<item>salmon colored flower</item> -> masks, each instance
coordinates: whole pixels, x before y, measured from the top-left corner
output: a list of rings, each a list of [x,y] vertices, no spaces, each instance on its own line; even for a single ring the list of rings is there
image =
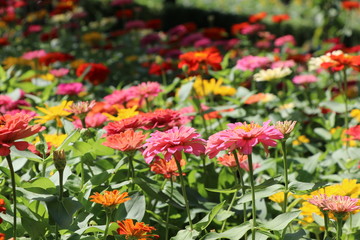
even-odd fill
[[[157,157],[150,165],[150,169],[151,171],[156,173],[157,174],[161,174],[165,177],[163,178],[169,179],[179,175],[179,173],[177,173],[178,170],[175,158],[171,158],[171,160],[170,161],[166,161],[165,159]],[[186,164],[186,161],[183,159],[180,160],[180,165],[183,166]],[[182,174],[185,175],[185,173]]]
[[[268,146],[276,146],[276,139],[280,139],[284,138],[283,134],[273,126],[269,126],[270,120],[263,123],[263,126],[253,123],[240,122],[232,124],[228,124],[229,129],[224,130],[214,134],[209,137],[206,148],[206,152],[210,158],[214,158],[220,151],[232,151],[236,149],[241,153],[247,155],[251,154],[254,146],[260,143],[265,147],[265,151],[268,152]]]
[[[6,214],[6,210],[5,203],[4,199],[0,199],[0,213],[2,213]],[[2,220],[4,219],[0,218],[0,224],[4,221]],[[1,236],[0,234],[0,238],[1,240]]]
[[[68,109],[65,110],[76,115],[85,114],[89,112],[95,106],[96,102],[97,101],[94,100],[90,101],[82,101],[75,103],[71,104]]]
[[[137,239],[142,240],[150,240],[154,237],[158,238],[159,236],[158,235],[150,234],[148,234],[157,229],[148,225],[142,222],[138,222],[134,223],[132,219],[126,219],[122,221],[117,221],[119,227],[117,230],[118,234],[122,235],[126,235],[125,239],[133,240]]]
[[[222,55],[221,57],[219,50],[214,47],[210,47],[212,48],[207,48],[201,51],[197,51],[185,53],[179,56],[180,61],[178,65],[179,68],[187,67],[188,73],[189,73],[200,70],[207,72],[210,68],[214,70],[221,70],[221,66],[220,64],[222,60]]]
[[[169,162],[173,156],[178,162],[182,157],[182,152],[194,154],[197,156],[205,152],[205,145],[206,141],[200,138],[200,134],[198,134],[194,128],[186,126],[182,126],[180,127],[175,127],[164,132],[157,131],[151,134],[150,138],[146,140],[145,146],[146,148],[143,153],[145,160],[148,164],[152,162],[155,157],[159,154],[163,154],[165,160]]]
[[[0,233],[0,240],[5,240],[5,234],[4,233]]]
[[[290,19],[290,16],[287,14],[278,14],[280,15],[276,15],[272,16],[272,21],[275,23],[280,23],[284,21],[286,21]]]
[[[91,200],[90,201],[100,204],[101,204],[105,207],[115,207],[120,204],[125,202],[131,199],[131,198],[128,197],[128,193],[126,192],[119,194],[121,193],[117,190],[112,190],[114,191],[103,191],[105,192],[101,194],[97,192],[95,192],[95,194],[90,196]]]
[[[111,122],[106,126],[104,128],[107,132],[108,137],[110,135],[121,133],[129,129],[134,129],[134,130],[139,128],[143,125],[142,124],[140,120],[137,116],[134,116],[134,117],[123,119],[119,121],[115,122]]]
[[[220,157],[217,159],[218,163],[224,166],[235,168],[237,165],[236,160],[233,153],[228,153],[230,154],[225,154],[224,156]],[[248,158],[248,156],[246,155],[241,154],[237,153],[238,158],[239,162],[240,168],[244,169],[245,171],[249,171]],[[260,166],[261,165],[257,163],[253,163],[253,169],[259,168]]]
[[[29,145],[26,141],[15,141],[17,140],[25,138],[35,134],[44,129],[41,125],[36,125],[32,126],[28,124],[32,119],[32,117],[28,115],[22,113],[18,113],[14,115],[5,114],[0,116],[0,156],[6,156],[10,154],[10,147],[15,146],[18,150],[22,151],[27,149]]]
[[[251,23],[255,23],[260,21],[266,17],[267,15],[267,13],[265,12],[260,12],[255,14],[254,14],[249,17],[249,22]]]
[[[355,125],[357,126],[352,127],[347,130],[346,131],[345,133],[353,137],[352,139],[355,140],[360,140],[360,125]]]
[[[308,202],[316,206],[321,210],[325,211],[329,211],[333,213],[343,213],[352,212],[358,210],[360,210],[359,199],[355,198],[352,198],[348,196],[332,195],[328,196],[325,194],[319,194],[321,195],[316,195],[309,199]]]
[[[147,134],[144,135],[142,132],[136,132],[131,129],[129,129],[125,131],[120,133],[108,136],[103,144],[104,145],[117,150],[124,151],[133,151],[138,149],[142,147],[143,145],[144,140],[147,138]]]

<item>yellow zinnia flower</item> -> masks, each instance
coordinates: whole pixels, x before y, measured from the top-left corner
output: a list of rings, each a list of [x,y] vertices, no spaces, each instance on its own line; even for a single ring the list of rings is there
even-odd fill
[[[354,118],[359,122],[360,122],[360,109],[354,109],[350,112],[350,116]]]
[[[38,110],[45,114],[44,116],[38,116],[34,117],[40,119],[35,121],[37,123],[43,124],[47,122],[55,119],[58,127],[62,127],[63,125],[61,121],[61,117],[65,117],[70,115],[71,113],[65,110],[70,108],[68,107],[74,103],[71,101],[63,101],[60,105],[51,107],[49,107],[46,105],[45,104],[46,108],[41,107],[37,107]],[[66,118],[69,120],[71,119]]]
[[[193,87],[198,96],[206,96],[212,94],[226,96],[230,96],[235,94],[236,93],[236,89],[226,86],[222,86],[223,80],[221,79],[217,80],[213,78],[209,80],[203,79],[199,76],[197,76],[195,81],[193,85]]]
[[[276,193],[270,196],[269,197],[270,200],[277,203],[281,203],[284,202],[284,192],[279,192],[277,193]],[[293,194],[289,192],[288,195],[288,197],[292,195]]]
[[[55,77],[55,76],[49,73],[41,75],[38,77],[44,80],[49,81],[51,82],[54,81]]]
[[[48,143],[52,146],[56,148],[60,146],[66,138],[69,135],[65,134],[43,134],[45,141]],[[40,142],[40,138],[38,137],[36,137],[34,141],[34,145],[39,142]]]
[[[311,141],[304,135],[299,136],[296,140],[295,140],[292,142],[293,146],[297,146],[302,144],[304,143],[308,143]]]
[[[120,120],[132,117],[138,115],[139,113],[137,110],[136,112],[137,106],[135,106],[131,108],[123,109],[119,109],[119,108],[115,106],[115,108],[117,111],[117,115],[116,117],[107,113],[103,113],[109,120],[114,121],[120,121]]]

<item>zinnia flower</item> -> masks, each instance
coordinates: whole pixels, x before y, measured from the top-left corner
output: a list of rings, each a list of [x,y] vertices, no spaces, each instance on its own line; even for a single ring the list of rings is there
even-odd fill
[[[230,167],[233,168],[237,167],[236,159],[235,158],[233,153],[228,153],[230,154],[225,154],[224,156],[220,157],[217,159],[218,163],[224,166]],[[238,158],[239,162],[240,168],[244,169],[245,171],[249,171],[248,158],[248,156],[246,155],[241,154],[237,153]],[[253,163],[253,169],[259,168],[260,166],[261,165],[257,163]]]
[[[0,199],[0,213],[2,213],[6,214],[6,210],[5,203],[4,199]],[[4,219],[0,218],[0,224],[4,221],[2,220]],[[0,236],[1,238],[1,234]]]
[[[133,129],[129,129],[125,131],[120,133],[108,136],[103,144],[104,145],[117,150],[124,151],[133,151],[138,149],[142,147],[143,143],[147,136],[147,134],[144,135],[142,132],[135,132]]]
[[[63,101],[60,105],[51,107],[49,107],[46,105],[45,104],[46,108],[41,107],[37,107],[38,110],[47,115],[34,117],[40,119],[35,121],[37,123],[44,124],[48,122],[48,121],[55,120],[56,122],[58,127],[62,127],[63,125],[60,118],[69,116],[71,113],[68,111],[66,110],[74,103],[71,101]],[[70,120],[72,119],[67,119]]]
[[[97,192],[95,192],[95,194],[90,196],[91,200],[90,201],[100,204],[101,204],[105,207],[115,207],[120,204],[125,202],[131,199],[132,198],[128,198],[128,193],[126,192],[119,194],[121,193],[117,190],[112,190],[114,191],[103,191],[105,192],[101,194]]]
[[[360,206],[358,205],[359,201],[360,200],[356,198],[352,198],[348,196],[332,195],[328,196],[325,194],[319,194],[321,195],[316,195],[309,199],[308,202],[316,206],[321,210],[325,211],[329,211],[333,213],[343,213],[352,212],[356,210],[360,210]]]
[[[205,152],[205,145],[206,141],[200,138],[200,134],[196,133],[194,128],[186,126],[179,127],[175,127],[164,132],[157,131],[151,134],[151,138],[147,139],[145,145],[146,149],[143,153],[145,160],[148,164],[152,162],[155,157],[159,154],[163,154],[165,160],[168,161],[173,157],[179,162],[182,157],[182,152],[194,154],[197,156]]]
[[[200,51],[191,52],[185,53],[179,56],[180,61],[178,65],[179,68],[183,68],[185,65],[188,69],[188,73],[199,70],[203,70],[203,71],[207,72],[210,67],[214,70],[221,70],[221,66],[220,64],[222,60],[222,57],[217,49],[213,47],[209,48]]]
[[[15,146],[18,150],[22,151],[26,149],[30,145],[25,141],[15,141],[17,140],[28,137],[37,133],[44,128],[40,125],[36,125],[32,126],[28,124],[33,118],[28,115],[19,113],[14,115],[5,114],[4,116],[0,116],[0,156],[6,156],[10,154],[10,147]]]
[[[134,223],[132,219],[126,219],[122,221],[117,221],[119,227],[117,230],[118,234],[122,235],[126,235],[125,239],[133,240],[137,239],[142,240],[148,240],[153,238],[151,237],[160,237],[157,235],[152,234],[148,234],[157,229],[148,225],[142,222],[138,222]]]
[[[282,78],[291,74],[291,72],[290,68],[273,68],[275,69],[260,70],[260,72],[256,73],[254,76],[254,80],[259,82],[262,81],[271,81],[273,80]]]
[[[266,57],[255,56],[249,55],[250,56],[246,56],[238,60],[236,65],[235,68],[244,71],[248,70],[253,71],[257,68],[261,68],[267,65],[270,61],[270,59]]]
[[[57,89],[56,94],[63,95],[77,95],[80,93],[85,91],[85,89],[82,83],[76,82],[72,83],[62,83],[58,85]]]
[[[94,85],[98,85],[101,83],[105,82],[110,72],[108,68],[104,65],[100,63],[83,63],[78,67],[76,71],[76,75],[79,77],[83,75],[88,68],[90,68],[84,77],[85,80],[87,80]]]
[[[295,84],[304,85],[309,83],[316,82],[318,80],[316,76],[310,74],[306,74],[304,75],[298,75],[293,78],[292,81]]]
[[[219,152],[224,150],[231,151],[237,149],[241,153],[247,155],[251,154],[254,146],[260,143],[265,147],[265,151],[268,152],[268,146],[276,146],[276,139],[281,139],[284,137],[282,133],[273,126],[269,126],[270,120],[263,123],[263,126],[253,123],[253,122],[249,124],[245,122],[243,123],[240,122],[232,124],[228,124],[229,129],[224,130],[214,134],[209,137],[206,148],[206,152],[210,158],[214,158]]]
[[[178,170],[175,158],[171,158],[171,160],[170,161],[166,161],[165,159],[159,157],[155,157],[157,158],[150,164],[150,169],[151,171],[156,173],[157,174],[161,174],[167,179],[173,178],[173,180],[175,176],[179,176],[179,173],[177,173]],[[187,162],[183,159],[181,159],[180,162],[180,166],[184,166],[186,163]],[[185,175],[185,173],[182,174]]]
[[[352,139],[356,140],[360,140],[360,125],[355,125],[357,126],[350,127],[347,131],[346,129],[345,133],[353,137]]]
[[[282,22],[290,19],[290,16],[287,14],[280,14],[272,16],[272,21],[275,23],[280,23]]]

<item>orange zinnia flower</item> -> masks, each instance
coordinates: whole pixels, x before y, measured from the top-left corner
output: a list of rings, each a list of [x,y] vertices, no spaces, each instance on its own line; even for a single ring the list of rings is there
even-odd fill
[[[179,176],[177,165],[174,158],[173,158],[169,161],[165,161],[167,160],[160,158],[155,159],[150,165],[150,170],[156,173],[157,174],[161,174],[165,177],[163,178],[169,179],[176,176]],[[180,160],[180,165],[183,166],[186,164],[186,161],[183,159]],[[185,173],[182,174],[185,175]]]
[[[265,12],[260,12],[255,14],[254,14],[249,17],[249,22],[251,23],[255,23],[259,21],[260,21],[267,16],[267,13]]]
[[[280,15],[276,15],[272,16],[272,21],[275,23],[280,23],[282,22],[290,19],[290,16],[287,14],[278,14]]]
[[[203,70],[203,71],[207,72],[210,67],[214,70],[221,70],[221,66],[220,64],[222,60],[222,55],[221,57],[219,50],[214,47],[210,47],[212,48],[208,48],[201,51],[197,51],[185,53],[181,55],[180,56],[180,61],[178,65],[179,69],[185,66],[187,66],[188,70],[188,73],[199,70]]]
[[[129,129],[125,131],[120,133],[108,136],[103,144],[104,145],[120,151],[131,151],[136,150],[142,147],[143,145],[144,140],[147,138],[147,134],[144,135],[142,132],[136,132],[131,129]]]
[[[0,116],[0,156],[6,156],[10,154],[10,147],[14,145],[17,149],[22,151],[27,149],[29,145],[26,141],[20,141],[14,142],[17,140],[28,137],[37,133],[44,128],[39,124],[32,126],[28,124],[32,119],[32,117],[28,115],[22,113],[18,113],[14,115],[7,114],[3,116]]]
[[[331,68],[332,71],[340,71],[344,69],[346,67],[351,67],[355,70],[359,71],[360,69],[360,56],[353,56],[345,54],[341,54],[339,55],[330,55],[331,62],[325,62],[321,64],[321,67],[326,68]]]
[[[115,207],[119,204],[123,203],[131,199],[132,198],[128,198],[128,193],[126,192],[120,194],[118,190],[114,190],[112,191],[106,191],[102,194],[95,192],[95,194],[90,196],[90,198],[93,198],[90,201],[101,204],[105,207]]]
[[[153,236],[154,237],[158,238],[159,236],[158,235],[150,234],[153,230],[157,230],[155,228],[148,225],[142,222],[136,222],[134,226],[134,224],[132,219],[126,219],[122,221],[117,221],[119,227],[117,230],[118,234],[122,235],[126,235],[125,238],[128,239],[135,240],[133,239],[146,240],[151,240]]]

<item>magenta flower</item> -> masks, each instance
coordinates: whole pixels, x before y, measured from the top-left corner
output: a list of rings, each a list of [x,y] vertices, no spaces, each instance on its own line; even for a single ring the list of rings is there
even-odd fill
[[[307,75],[301,75],[295,76],[292,80],[293,83],[295,84],[299,84],[299,85],[315,82],[317,81],[317,77],[313,75],[309,74],[305,74]]]
[[[205,152],[205,146],[206,142],[204,139],[200,138],[200,134],[195,132],[196,131],[194,128],[186,126],[182,126],[180,127],[175,127],[164,132],[157,131],[151,134],[151,138],[147,139],[144,145],[146,148],[143,154],[145,158],[146,163],[150,164],[155,157],[159,154],[163,154],[165,161],[170,161],[173,156],[178,161],[180,161],[182,157],[182,152],[194,154],[197,156]]]
[[[56,94],[63,95],[76,95],[80,93],[81,92],[85,91],[84,87],[82,83],[74,82],[76,83],[62,83],[58,85],[57,89]]]
[[[253,123],[253,122],[249,124],[245,122],[243,123],[240,122],[232,124],[228,124],[229,129],[221,131],[210,136],[206,148],[206,152],[210,158],[214,158],[219,152],[224,150],[229,151],[237,150],[241,153],[247,155],[251,154],[254,146],[260,143],[264,146],[266,152],[268,152],[268,146],[276,146],[276,139],[280,139],[284,138],[283,134],[273,126],[269,126],[270,120],[263,123],[263,126]]]
[[[256,69],[257,68],[261,68],[266,66],[270,61],[267,57],[263,57],[248,55],[250,56],[246,56],[241,59],[238,60],[235,68],[243,71],[250,70],[252,71]]]
[[[289,43],[293,45],[297,45],[296,44],[295,38],[291,35],[286,35],[278,38],[274,41],[274,45],[278,47],[285,45],[287,43]]]
[[[30,60],[42,57],[46,55],[46,51],[42,50],[37,50],[33,51],[30,51],[23,54],[22,57],[23,59]]]

